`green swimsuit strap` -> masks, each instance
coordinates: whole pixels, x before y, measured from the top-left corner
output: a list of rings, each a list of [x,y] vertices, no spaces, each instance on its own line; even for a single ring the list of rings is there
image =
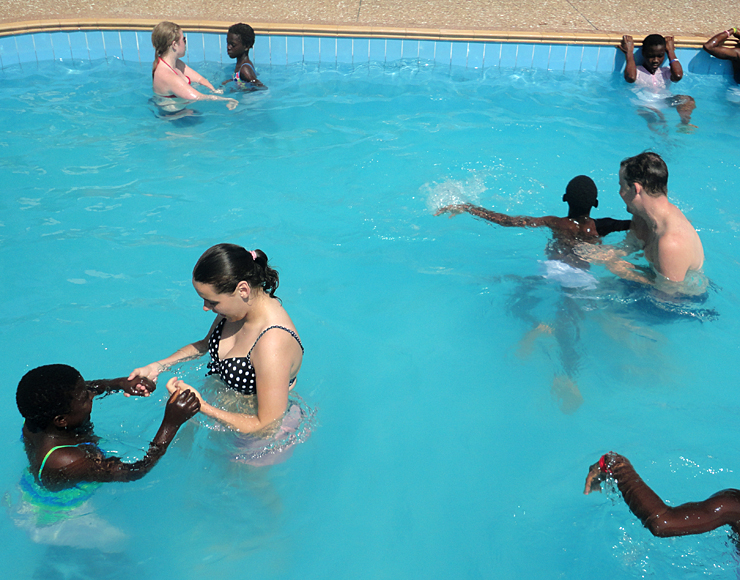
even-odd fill
[[[93,444],[90,442],[85,442],[80,444],[72,445],[63,445],[52,447],[47,453],[42,461],[39,471],[38,476],[40,480],[40,478],[46,462],[51,454],[55,451],[59,449],[66,448],[78,447],[80,445],[86,445]]]

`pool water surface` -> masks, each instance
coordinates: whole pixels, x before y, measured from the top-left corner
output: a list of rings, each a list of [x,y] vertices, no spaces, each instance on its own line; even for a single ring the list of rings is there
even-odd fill
[[[420,60],[356,66],[303,64],[257,68],[269,91],[235,94],[241,104],[232,112],[220,103],[194,104],[195,116],[165,122],[150,105],[150,66],[102,60],[85,63],[41,62],[36,69],[6,69],[0,79],[0,139],[2,300],[0,318],[5,368],[2,489],[10,506],[0,525],[7,578],[373,578],[588,578],[692,577],[736,578],[738,562],[727,530],[668,540],[654,539],[612,494],[582,496],[587,467],[610,448],[628,456],[645,480],[674,506],[740,484],[733,438],[740,402],[734,365],[740,316],[736,131],[740,106],[726,102],[727,77],[686,75],[679,90],[697,99],[693,134],[680,133],[676,111],[668,110],[666,134],[652,133],[630,103],[631,93],[618,74],[442,67]],[[307,349],[295,391],[316,413],[313,433],[284,463],[262,470],[231,461],[228,435],[190,422],[152,473],[136,483],[104,485],[93,497],[94,516],[128,538],[107,551],[36,544],[14,523],[18,481],[26,464],[14,394],[19,378],[30,368],[58,361],[73,365],[88,379],[119,376],[203,337],[212,321],[189,283],[192,267],[206,247],[225,241],[263,250],[282,277],[278,292]],[[618,162],[649,148],[663,155],[670,171],[669,195],[702,235],[710,287],[703,302],[668,302],[651,291],[620,282],[598,265],[591,270],[600,283],[594,291],[568,292],[541,277],[548,232],[496,227],[468,216],[434,217],[437,208],[463,200],[511,214],[565,215],[564,186],[578,173],[592,176],[601,194],[595,217],[629,218],[618,194]],[[160,423],[166,397],[161,386],[152,398],[136,400],[114,395],[97,401],[92,415],[106,448],[132,459],[141,456]],[[229,77],[234,67],[210,64],[196,68],[215,84]],[[204,385],[203,360],[177,369],[194,385]]]

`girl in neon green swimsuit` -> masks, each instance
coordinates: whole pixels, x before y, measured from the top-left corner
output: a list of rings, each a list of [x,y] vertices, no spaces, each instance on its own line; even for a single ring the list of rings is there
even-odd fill
[[[139,378],[131,380],[124,378],[86,382],[77,370],[69,366],[56,364],[39,367],[28,372],[20,381],[16,396],[18,408],[24,417],[23,440],[29,461],[29,468],[36,484],[53,492],[74,488],[83,483],[138,480],[148,472],[165,452],[182,424],[197,413],[200,405],[196,396],[188,390],[175,392],[168,401],[162,423],[145,456],[135,463],[126,463],[115,457],[106,457],[97,444],[98,440],[93,432],[90,420],[93,396],[122,390],[128,395],[148,396],[155,388],[153,382]]]
[[[22,436],[29,462],[29,469],[25,470],[20,482],[21,500],[12,516],[17,525],[27,530],[33,541],[46,544],[115,551],[125,537],[121,531],[97,517],[88,502],[100,483],[108,481],[133,481],[145,475],[164,453],[182,424],[198,412],[199,402],[193,393],[181,391],[170,397],[161,426],[144,458],[134,463],[125,463],[116,457],[107,457],[98,445],[98,438],[94,435],[90,417],[93,396],[122,390],[128,395],[149,396],[155,385],[146,379],[129,380],[125,378],[86,382],[77,370],[67,365],[48,365],[32,370],[23,377],[18,386],[16,399],[19,410],[25,419]]]

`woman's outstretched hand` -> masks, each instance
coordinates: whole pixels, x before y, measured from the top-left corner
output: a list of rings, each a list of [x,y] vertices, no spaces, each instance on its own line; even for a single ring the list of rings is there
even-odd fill
[[[138,377],[149,379],[152,383],[156,383],[157,377],[165,369],[159,362],[154,362],[144,367],[137,368],[132,371],[128,377],[130,382]]]
[[[188,391],[194,394],[194,396],[198,399],[199,405],[203,405],[203,400],[201,395],[197,390],[176,377],[172,377],[174,378],[169,379],[166,385],[167,390],[172,394],[173,394],[179,391]]]

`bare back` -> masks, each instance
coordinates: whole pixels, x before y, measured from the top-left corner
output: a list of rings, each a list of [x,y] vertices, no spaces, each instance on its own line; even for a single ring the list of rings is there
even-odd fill
[[[641,218],[635,217],[632,230],[637,237],[644,243],[644,254],[657,273],[670,280],[678,282],[683,281],[689,271],[700,271],[704,261],[703,247],[698,234],[690,222],[678,208],[669,203],[654,225],[650,225]]]

